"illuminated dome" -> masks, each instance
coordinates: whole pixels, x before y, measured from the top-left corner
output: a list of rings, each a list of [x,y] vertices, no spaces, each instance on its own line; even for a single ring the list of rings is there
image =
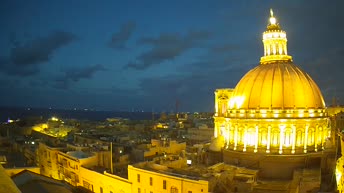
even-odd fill
[[[301,154],[309,152],[315,152],[325,149],[325,144],[326,140],[331,134],[328,124],[328,117],[323,97],[319,88],[309,75],[293,64],[292,58],[287,52],[287,37],[286,32],[282,30],[271,9],[269,23],[266,30],[263,34],[264,55],[260,59],[259,65],[251,70],[242,78],[234,89],[216,89],[215,94],[214,137],[224,137],[224,149],[245,152],[279,154]]]
[[[332,151],[329,144],[333,144],[334,136],[329,123],[329,119],[321,91],[309,75],[294,64],[292,58],[287,52],[287,34],[281,28],[271,9],[268,26],[262,37],[264,48],[264,54],[260,59],[259,65],[248,72],[239,82],[234,89],[227,88],[217,89],[215,93],[214,138],[209,149],[213,151],[223,150],[223,162],[250,168],[259,168],[260,176],[266,178],[292,178],[294,170],[300,168],[319,163],[327,151]],[[310,162],[308,156],[313,156]]]
[[[292,62],[292,57],[287,54],[287,41],[286,32],[281,29],[274,16],[272,10],[271,11],[270,22],[267,27],[267,29],[263,34],[264,54],[261,58],[259,66],[251,70],[240,80],[235,89],[229,102],[229,109],[291,109],[310,108],[314,109],[325,108],[325,104],[319,88],[309,75],[296,66]]]
[[[247,73],[240,81],[235,88],[229,108],[244,109],[289,109],[312,108],[316,109],[321,108],[325,108],[325,106],[323,98],[319,88],[309,75],[290,62],[274,62],[276,63],[265,64],[261,64]]]

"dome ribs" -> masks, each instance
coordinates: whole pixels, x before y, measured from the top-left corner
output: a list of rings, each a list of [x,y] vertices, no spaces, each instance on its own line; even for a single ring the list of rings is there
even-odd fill
[[[276,62],[277,63],[261,64],[248,72],[239,82],[235,88],[233,93],[233,97],[245,97],[243,104],[240,106],[240,109],[290,109],[295,108],[299,109],[314,108],[325,108],[322,95],[319,88],[309,75],[300,69],[291,62],[286,63]],[[239,107],[234,107],[238,109]]]

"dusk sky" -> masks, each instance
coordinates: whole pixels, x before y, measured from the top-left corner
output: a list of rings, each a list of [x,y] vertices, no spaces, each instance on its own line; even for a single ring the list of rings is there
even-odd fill
[[[84,108],[102,110],[114,110],[174,111],[178,99],[180,111],[213,111],[214,101],[214,89],[219,88],[233,88],[247,71],[257,65],[263,53],[262,34],[265,30],[268,22],[270,7],[274,10],[275,15],[283,30],[287,32],[289,55],[293,56],[294,63],[310,74],[321,89],[327,105],[331,104],[332,98],[336,97],[344,105],[344,1],[301,1],[297,0],[291,1],[161,1],[101,1],[71,0],[59,1],[37,0],[27,1],[1,0],[0,5],[0,85],[1,89],[0,106],[48,107],[57,108]]]

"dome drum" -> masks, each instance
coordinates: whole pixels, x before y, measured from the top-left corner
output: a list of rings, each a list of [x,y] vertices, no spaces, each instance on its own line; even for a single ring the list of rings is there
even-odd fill
[[[332,135],[330,128],[328,127],[329,123],[326,117],[314,119],[304,118],[283,120],[277,119],[253,119],[249,120],[243,119],[226,119],[225,121],[215,118],[215,128],[217,128],[217,134],[225,139],[224,147],[227,149],[244,152],[277,154],[301,154],[320,151],[326,148],[330,147]]]

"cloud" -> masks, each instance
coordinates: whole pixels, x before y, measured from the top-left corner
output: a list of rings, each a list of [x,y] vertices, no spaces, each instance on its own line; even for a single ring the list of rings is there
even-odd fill
[[[136,27],[136,24],[133,22],[127,22],[121,26],[120,30],[112,35],[110,42],[108,44],[109,47],[116,49],[125,49],[127,41],[129,40],[133,33]]]
[[[222,64],[216,64],[216,68],[203,68],[198,66],[206,66],[207,63],[202,62],[198,62],[184,65],[184,72],[186,68],[192,68],[192,73],[185,74],[181,73],[172,74],[158,77],[149,77],[141,79],[139,86],[142,94],[141,98],[144,98],[144,104],[146,108],[150,107],[158,108],[161,110],[174,110],[176,100],[180,101],[180,111],[187,111],[191,109],[199,111],[211,111],[213,107],[213,94],[215,89],[220,88],[234,88],[237,83],[240,79],[248,70],[252,65],[244,65],[226,66]]]
[[[53,87],[59,89],[68,89],[73,82],[78,82],[82,79],[89,79],[93,77],[95,73],[99,72],[100,71],[105,71],[106,69],[103,65],[99,64],[95,65],[94,65],[82,68],[73,68],[66,70],[63,71],[63,75],[56,78],[54,82]]]
[[[138,56],[134,62],[129,62],[124,68],[132,68],[138,70],[142,70],[146,69],[150,67],[175,58],[181,55],[189,49],[197,47],[201,47],[205,41],[209,39],[211,33],[204,31],[190,31],[184,36],[177,34],[162,34],[157,38],[149,38],[145,37],[138,40],[137,44],[140,45],[150,46],[152,48],[146,52],[145,52]]]
[[[77,39],[75,35],[71,33],[61,31],[57,31],[45,37],[39,37],[29,41],[23,43],[18,41],[15,41],[14,47],[10,49],[9,56],[4,56],[0,57],[0,70],[10,75],[14,75],[27,76],[35,74],[39,71],[38,65],[45,63],[50,61],[53,56],[54,52],[58,49],[69,44]],[[11,40],[12,42],[15,40]]]
[[[106,69],[103,65],[99,64],[91,66],[89,66],[84,68],[74,69],[66,71],[65,72],[65,78],[72,80],[75,82],[77,82],[81,79],[88,79],[92,77],[96,72],[101,71],[105,71]]]
[[[32,65],[38,64],[46,62],[50,60],[55,50],[67,44],[68,44],[76,39],[75,35],[71,34],[71,33],[59,31],[60,32],[55,32],[46,37],[41,38],[37,38],[31,41],[21,45],[19,45],[11,49],[10,54],[10,59],[14,64],[19,66]]]

